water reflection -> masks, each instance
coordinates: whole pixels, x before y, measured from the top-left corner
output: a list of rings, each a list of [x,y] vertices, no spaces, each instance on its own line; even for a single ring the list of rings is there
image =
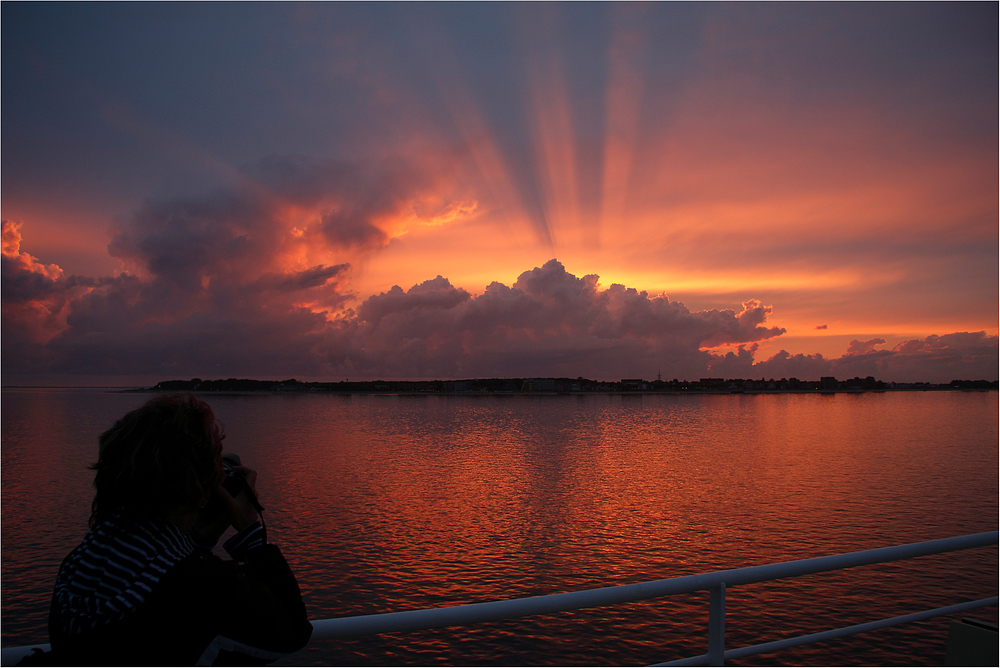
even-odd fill
[[[272,536],[293,564],[314,618],[390,611],[548,593],[835,553],[994,529],[997,523],[997,392],[856,395],[499,397],[276,395],[208,396],[228,435],[225,445],[261,472],[259,486]],[[4,640],[9,644],[38,640],[56,563],[84,532],[90,493],[89,465],[98,433],[145,396],[4,393],[3,426]],[[624,663],[652,662],[704,651],[705,595],[447,631],[326,644],[294,660],[321,663]],[[729,603],[731,647],[954,602],[996,588],[996,557],[995,550],[891,565],[733,590]],[[832,663],[829,645],[784,655],[792,662]],[[886,635],[909,649],[929,641],[909,628]],[[870,663],[892,663],[891,657],[850,645],[851,656]],[[933,662],[943,651],[943,641],[920,654]],[[973,574],[957,581],[951,574],[958,563]],[[922,585],[948,583],[943,593]]]

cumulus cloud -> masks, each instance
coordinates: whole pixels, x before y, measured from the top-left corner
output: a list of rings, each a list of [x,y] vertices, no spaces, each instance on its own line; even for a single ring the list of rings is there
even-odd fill
[[[876,350],[873,345],[886,343],[880,339],[852,343],[848,354],[836,360],[833,367],[837,377],[872,376],[888,381],[931,380],[937,382],[946,382],[957,379],[977,379],[996,380],[1000,358],[998,354],[998,337],[989,335],[984,332],[960,332],[944,335],[932,335],[925,338],[904,341],[889,349]]]
[[[398,286],[394,286],[389,292],[368,298],[358,309],[358,316],[372,327],[393,327],[395,323],[406,327],[419,320],[421,315],[430,314],[434,319],[470,298],[469,293],[462,289],[455,289],[448,280],[439,275],[435,278],[414,286],[409,291],[404,291]],[[383,320],[394,322],[384,325]]]
[[[598,378],[648,374],[659,368],[675,369],[679,373],[696,373],[704,369],[710,355],[700,348],[708,342],[763,339],[781,332],[756,326],[753,319],[730,312],[711,311],[692,314],[682,304],[616,284],[601,291],[596,274],[580,278],[570,274],[554,259],[543,266],[522,273],[511,288],[495,282],[480,296],[463,303],[452,312],[448,326],[455,349],[462,351],[455,361],[461,369],[481,376],[493,368],[507,369],[510,375],[538,375],[548,368],[548,375],[590,375]]]
[[[102,278],[69,277],[21,250],[21,226],[3,223],[3,366],[5,374],[152,375],[158,377],[438,378],[564,376],[608,379],[663,376],[693,379],[705,376],[799,378],[874,376],[887,380],[996,378],[998,338],[980,333],[959,333],[908,341],[886,350],[882,339],[852,342],[843,358],[781,353],[757,362],[759,342],[781,336],[785,330],[767,324],[772,308],[750,298],[737,309],[689,310],[683,303],[618,284],[602,287],[596,274],[575,276],[555,259],[522,273],[510,287],[495,281],[476,296],[440,275],[405,289],[395,286],[356,305],[346,285],[352,268],[349,262],[308,263],[301,247],[309,233],[288,211],[305,209],[321,189],[284,171],[279,183],[195,199],[146,204],[117,229],[109,250],[134,264],[137,272]],[[329,258],[357,258],[358,245],[345,242],[328,254]],[[322,212],[315,220],[321,228],[332,219]],[[714,352],[720,346],[734,347],[724,355]]]
[[[386,243],[397,213],[434,215],[436,211],[426,194],[428,182],[403,163],[384,170],[336,162],[321,162],[290,158],[270,158],[247,170],[239,183],[203,196],[147,200],[132,214],[116,222],[108,250],[127,270],[117,278],[64,278],[56,265],[43,265],[21,251],[18,227],[4,227],[4,369],[16,367],[18,357],[7,354],[16,341],[31,349],[32,367],[53,372],[222,375],[340,375],[357,355],[350,334],[357,326],[345,304],[355,298],[349,286],[352,264]]]
[[[22,222],[2,220],[2,250],[0,261],[2,268],[2,304],[3,338],[5,354],[35,342],[45,344],[66,329],[66,319],[70,311],[69,304],[84,295],[91,289],[108,281],[74,276],[65,277],[61,268],[53,264],[44,264],[30,254],[20,250]]]
[[[273,184],[249,178],[242,185],[200,197],[145,202],[135,213],[118,223],[108,250],[132,272],[102,279],[64,278],[58,266],[44,266],[20,251],[19,227],[4,224],[4,370],[62,373],[171,374],[202,368],[204,374],[225,373],[269,374],[325,362],[327,355],[315,353],[319,343],[335,340],[342,323],[331,323],[327,316],[341,308],[350,295],[343,287],[350,268],[349,262],[310,263],[310,250],[324,257],[357,257],[332,244],[319,244],[304,238],[311,222],[319,227],[331,202],[322,198],[322,182],[337,171],[329,166],[286,165]]]
[[[886,340],[879,338],[874,338],[866,341],[854,340],[849,344],[847,352],[848,355],[865,355],[871,353],[877,345],[882,345],[886,343]]]
[[[363,301],[356,310],[346,309],[342,281],[351,268],[347,263],[280,270],[280,258],[290,240],[263,198],[215,196],[198,201],[146,204],[114,238],[110,248],[116,256],[134,260],[143,271],[107,279],[66,281],[59,270],[21,254],[13,225],[5,249],[4,304],[41,303],[44,295],[61,295],[49,310],[60,313],[60,324],[43,336],[27,337],[34,348],[33,365],[49,372],[183,375],[292,375],[318,377],[434,377],[546,375],[635,376],[663,368],[696,375],[713,359],[704,346],[757,341],[779,335],[783,330],[764,325],[769,308],[750,300],[739,310],[689,311],[683,304],[617,284],[602,290],[597,275],[573,276],[556,259],[521,274],[512,287],[494,283],[476,298],[441,275],[404,290],[398,286]],[[10,354],[5,336],[4,369],[26,372]],[[29,314],[9,324],[31,333]],[[69,285],[86,288],[78,293],[67,293]],[[35,313],[40,328],[47,319]]]
[[[904,341],[889,349],[876,348],[887,343],[884,339],[855,340],[850,343],[846,354],[838,358],[828,359],[819,354],[811,355],[791,354],[783,350],[767,360],[754,361],[755,347],[745,348],[741,345],[736,353],[731,352],[717,358],[711,365],[713,374],[733,378],[794,378],[815,380],[823,376],[833,376],[839,379],[871,376],[887,382],[902,382],[925,381],[943,383],[958,379],[973,380],[996,380],[1000,363],[1000,343],[997,336],[988,335],[984,332],[961,332],[942,336],[932,335],[925,338]]]
[[[730,310],[694,312],[663,295],[655,296],[616,284],[601,290],[597,275],[573,276],[555,259],[521,274],[511,287],[495,282],[476,298],[439,277],[405,291],[398,287],[368,299],[358,308],[359,335],[364,342],[367,362],[378,360],[386,375],[400,377],[435,375],[447,377],[561,375],[613,378],[624,376],[655,375],[658,369],[667,369],[680,375],[704,373],[713,356],[702,348],[719,344],[758,341],[781,334],[785,330],[762,326],[770,308],[748,301],[740,312]]]
[[[791,354],[783,350],[769,359],[753,365],[753,370],[748,377],[785,378],[797,378],[801,380],[815,380],[825,376],[831,376],[836,375],[834,371],[834,362],[825,358],[820,354]]]
[[[108,253],[121,261],[125,271],[117,277],[65,277],[58,266],[44,264],[21,250],[21,226],[3,223],[3,365],[5,373],[50,373],[162,375],[342,375],[366,352],[354,334],[359,321],[345,305],[355,298],[349,286],[352,265],[387,243],[391,235],[406,232],[399,226],[424,222],[438,226],[476,209],[461,199],[448,199],[436,182],[442,172],[426,172],[400,158],[387,166],[273,156],[245,170],[233,185],[202,196],[150,199],[114,225]],[[378,370],[378,364],[369,359],[364,368]]]

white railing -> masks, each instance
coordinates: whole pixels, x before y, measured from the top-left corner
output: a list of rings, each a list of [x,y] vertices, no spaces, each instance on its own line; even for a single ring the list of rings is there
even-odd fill
[[[708,653],[659,665],[722,665],[726,659],[735,659],[930,618],[998,604],[998,596],[965,602],[950,606],[737,649],[725,650],[725,590],[731,587],[980,547],[998,544],[998,531],[989,532],[836,555],[630,584],[548,595],[448,607],[329,619],[314,621],[311,641],[393,632],[403,632],[439,628],[633,602],[677,594],[709,590],[709,614]],[[2,649],[2,665],[13,665],[33,647],[49,648],[46,644]]]

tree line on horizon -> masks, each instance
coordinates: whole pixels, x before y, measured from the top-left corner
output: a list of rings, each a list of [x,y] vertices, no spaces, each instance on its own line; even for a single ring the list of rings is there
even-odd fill
[[[742,379],[702,378],[696,381],[627,379],[616,381],[601,381],[582,378],[505,378],[416,381],[389,381],[383,380],[363,381],[307,382],[291,379],[276,381],[232,378],[213,380],[192,379],[163,381],[143,390],[167,392],[188,391],[211,392],[283,392],[450,393],[491,393],[500,394],[535,393],[670,392],[740,393],[745,392],[818,392],[908,390],[998,390],[998,381],[974,380],[954,380],[946,384],[885,382],[869,377],[840,380],[832,377],[824,377],[817,381],[805,381],[794,378],[768,379]]]

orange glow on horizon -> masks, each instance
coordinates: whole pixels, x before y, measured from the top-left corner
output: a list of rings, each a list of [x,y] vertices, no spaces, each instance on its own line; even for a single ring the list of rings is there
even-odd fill
[[[598,275],[600,291],[618,285],[683,304],[691,312],[735,310],[751,299],[773,308],[764,325],[786,333],[758,343],[760,352],[843,354],[852,339],[898,341],[961,331],[997,333],[996,247],[998,210],[995,105],[961,81],[955,100],[945,95],[947,74],[979,62],[980,44],[939,70],[912,63],[912,77],[889,77],[876,66],[864,74],[785,57],[789,52],[842,54],[838,44],[803,45],[803,34],[778,31],[780,22],[802,20],[775,10],[766,25],[752,20],[755,12],[711,7],[676,45],[660,38],[676,27],[656,5],[610,4],[587,33],[558,6],[517,6],[487,33],[511,52],[465,52],[473,28],[423,19],[405,23],[395,50],[374,53],[360,35],[389,29],[384,25],[366,27],[350,37],[330,27],[336,46],[312,56],[330,75],[298,91],[298,76],[282,83],[303,97],[276,103],[288,116],[282,132],[251,137],[227,127],[210,136],[197,123],[142,108],[143,94],[112,101],[96,91],[103,128],[120,134],[129,168],[153,174],[95,194],[95,181],[82,180],[55,206],[46,192],[80,167],[78,161],[3,200],[11,219],[26,221],[24,252],[63,273],[103,279],[126,271],[182,293],[176,311],[218,306],[204,294],[225,287],[250,296],[238,305],[251,311],[263,303],[280,318],[291,306],[335,319],[351,317],[365,300],[400,286],[404,291],[440,276],[477,298],[494,282],[513,287],[519,276],[556,258],[575,279]],[[866,33],[852,36],[894,68],[910,62]],[[118,232],[126,241],[115,247],[124,260],[109,256],[108,244]],[[907,48],[921,54],[920,32],[907,33]]]

